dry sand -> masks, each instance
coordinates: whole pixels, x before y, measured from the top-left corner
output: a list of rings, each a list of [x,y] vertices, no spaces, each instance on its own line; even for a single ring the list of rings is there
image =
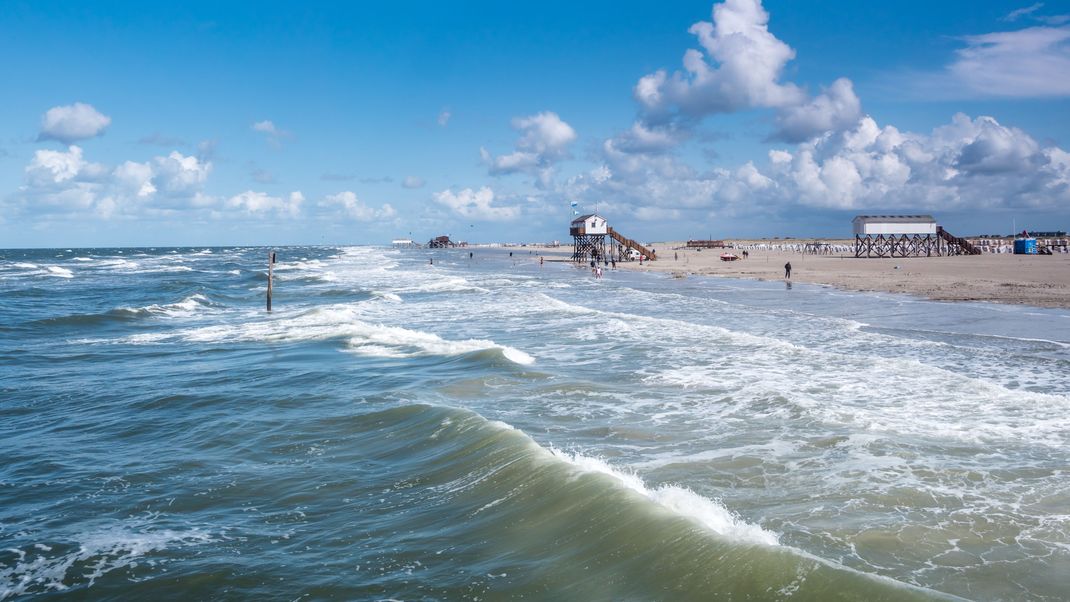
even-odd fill
[[[654,243],[659,259],[654,262],[627,262],[619,265],[628,269],[669,272],[682,276],[699,275],[767,280],[784,279],[784,264],[790,261],[792,268],[791,281],[827,285],[849,290],[903,293],[944,301],[986,301],[1070,309],[1070,254],[1036,255],[989,254],[974,256],[904,258],[881,259],[853,257],[853,253],[847,255],[819,256],[776,250],[752,250],[748,259],[729,262],[720,261],[721,249],[675,249],[683,243]],[[739,250],[727,250],[739,254]]]

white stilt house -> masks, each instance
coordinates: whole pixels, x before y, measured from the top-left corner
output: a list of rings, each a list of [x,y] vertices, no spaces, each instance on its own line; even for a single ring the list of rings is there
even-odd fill
[[[572,257],[573,261],[585,261],[589,258],[594,261],[598,261],[606,257],[606,249],[605,240],[609,232],[607,220],[598,214],[587,214],[575,218],[570,225],[570,234],[574,239],[574,252]]]

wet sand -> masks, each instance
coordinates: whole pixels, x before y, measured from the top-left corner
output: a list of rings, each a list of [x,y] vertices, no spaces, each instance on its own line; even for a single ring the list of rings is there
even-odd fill
[[[627,262],[619,265],[627,269],[668,272],[683,276],[699,275],[767,280],[784,279],[784,263],[792,263],[791,281],[827,285],[849,290],[904,293],[942,301],[985,301],[1070,309],[1070,254],[1043,256],[992,254],[973,256],[904,258],[855,258],[852,254],[823,255],[817,256],[782,250],[750,250],[750,258],[731,262],[720,261],[721,249],[673,249],[683,243],[654,243],[660,258],[654,262]],[[737,254],[739,249],[727,249]]]

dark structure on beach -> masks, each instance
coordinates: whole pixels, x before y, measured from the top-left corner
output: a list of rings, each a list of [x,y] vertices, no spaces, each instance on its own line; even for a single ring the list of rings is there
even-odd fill
[[[451,241],[448,235],[440,236],[431,239],[427,244],[427,248],[451,248],[457,246],[454,242]]]
[[[919,257],[965,255],[978,255],[981,251],[965,239],[951,235],[942,228],[931,215],[859,215],[854,218],[853,223],[855,238],[855,257]]]
[[[636,241],[623,236],[610,227],[604,217],[596,214],[588,214],[575,218],[570,225],[570,234],[574,239],[574,252],[571,259],[576,262],[616,260],[621,261],[626,259],[626,249],[633,249],[648,260],[656,260],[656,255],[653,249],[649,249]],[[607,251],[607,236],[610,240],[609,247]]]

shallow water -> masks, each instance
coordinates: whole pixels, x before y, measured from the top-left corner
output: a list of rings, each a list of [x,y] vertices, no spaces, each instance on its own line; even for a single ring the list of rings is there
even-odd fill
[[[263,311],[267,250],[246,248],[0,250],[0,599],[50,592],[93,598],[230,597],[381,599],[793,599],[1070,600],[1070,312],[1018,306],[934,303],[901,296],[854,293],[807,285],[610,272],[601,280],[566,264],[540,264],[527,249],[456,251],[412,251],[359,247],[279,249],[273,314]]]

